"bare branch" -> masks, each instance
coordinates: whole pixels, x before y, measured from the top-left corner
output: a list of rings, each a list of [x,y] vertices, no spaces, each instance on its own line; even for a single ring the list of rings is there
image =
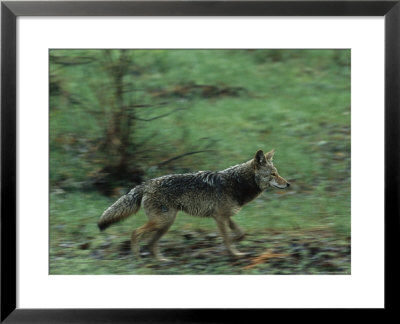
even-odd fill
[[[169,104],[168,102],[160,102],[162,103],[154,104],[136,104],[130,105],[125,107],[128,108],[153,108],[158,107],[156,108],[163,107],[167,107],[165,106]]]
[[[158,116],[146,119],[144,118],[135,117],[133,118],[141,121],[150,121],[155,120],[160,118],[165,117],[174,113],[180,110],[184,110],[184,108],[177,108],[172,111],[165,114],[159,115]]]
[[[162,162],[156,165],[160,166],[164,166],[169,163],[178,159],[182,158],[186,156],[200,153],[209,152],[214,152],[214,150],[201,150],[197,151],[194,151],[185,153],[174,157]]]
[[[50,59],[51,63],[54,63],[63,66],[72,66],[88,64],[94,62],[94,58],[87,56],[80,56],[74,57],[60,56],[50,55]]]

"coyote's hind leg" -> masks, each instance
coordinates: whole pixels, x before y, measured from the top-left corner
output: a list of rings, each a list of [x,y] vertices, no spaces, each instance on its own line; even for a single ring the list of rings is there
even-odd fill
[[[166,213],[162,213],[161,215],[154,215],[148,216],[157,222],[157,228],[154,232],[153,236],[149,239],[149,247],[150,251],[155,258],[160,261],[168,261],[168,259],[164,257],[159,251],[158,242],[161,238],[169,229],[174,222],[177,211],[172,210]]]
[[[140,254],[140,241],[150,233],[156,230],[157,228],[157,223],[154,221],[149,220],[147,223],[140,227],[134,230],[131,235],[131,249],[137,259],[139,260],[141,259]]]

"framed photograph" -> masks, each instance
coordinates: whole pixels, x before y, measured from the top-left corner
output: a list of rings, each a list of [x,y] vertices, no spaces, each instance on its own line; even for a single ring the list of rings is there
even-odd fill
[[[400,2],[394,1],[86,1],[3,1],[1,6],[2,42],[1,157],[1,321],[6,323],[55,322],[232,322],[239,313],[258,315],[272,309],[393,309],[392,293],[398,282],[391,264],[398,245],[399,85]]]

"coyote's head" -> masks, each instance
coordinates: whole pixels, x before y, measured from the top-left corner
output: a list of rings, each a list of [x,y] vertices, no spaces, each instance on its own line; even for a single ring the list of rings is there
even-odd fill
[[[283,189],[289,187],[290,185],[286,180],[279,175],[277,170],[272,163],[272,159],[274,154],[274,149],[267,153],[265,155],[262,150],[258,150],[254,158],[255,181],[259,187],[263,190],[271,186],[276,188]]]

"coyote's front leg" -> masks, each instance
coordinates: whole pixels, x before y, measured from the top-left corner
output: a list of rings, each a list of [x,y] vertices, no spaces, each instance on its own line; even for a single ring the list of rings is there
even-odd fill
[[[234,233],[233,241],[240,241],[244,238],[245,234],[244,230],[239,227],[230,217],[229,220],[229,227]]]
[[[245,254],[239,251],[238,251],[232,243],[228,235],[228,228],[229,218],[222,216],[220,216],[215,218],[218,227],[221,234],[226,247],[228,249],[229,253],[235,256],[239,257],[244,255]]]

